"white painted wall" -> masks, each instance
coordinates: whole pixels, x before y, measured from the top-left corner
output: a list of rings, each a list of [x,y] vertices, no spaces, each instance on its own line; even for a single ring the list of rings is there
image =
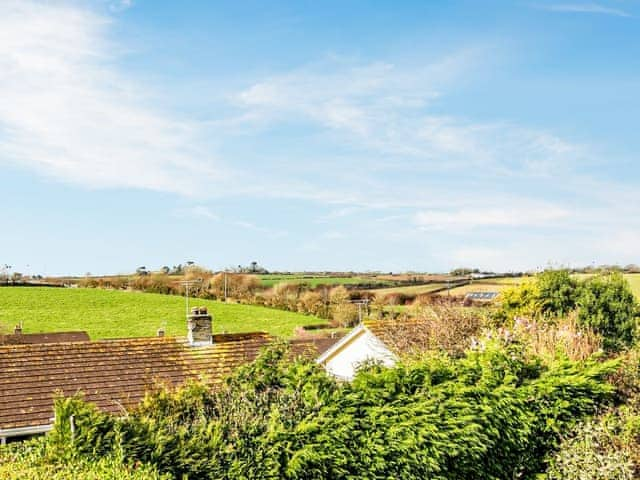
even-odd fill
[[[386,366],[393,366],[396,362],[396,357],[379,339],[366,329],[362,329],[359,334],[355,336],[338,351],[330,356],[323,364],[328,372],[341,379],[346,380],[351,380],[355,375],[356,370],[360,364],[368,360],[373,360],[381,363]]]

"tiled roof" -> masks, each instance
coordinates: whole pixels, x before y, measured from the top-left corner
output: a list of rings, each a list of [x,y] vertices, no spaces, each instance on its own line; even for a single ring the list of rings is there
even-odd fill
[[[90,340],[89,335],[83,331],[77,331],[75,332],[64,332],[42,333],[14,334],[0,335],[0,345],[34,344],[55,343],[67,342],[88,341]]]
[[[426,319],[409,318],[405,319],[369,320],[364,322],[364,326],[376,337],[385,344],[386,347],[395,354],[401,355],[406,353],[425,350],[428,346],[429,342],[433,337],[429,322]]]
[[[389,336],[406,335],[413,330],[423,328],[427,323],[423,320],[412,318],[406,318],[408,319],[396,320],[368,320],[363,323],[365,327],[381,340],[389,338]]]
[[[212,383],[218,382],[236,367],[254,359],[264,345],[271,341],[271,337],[264,333],[214,335],[212,346],[192,347],[187,344],[185,339],[161,337],[80,342],[0,346],[0,429],[6,429],[49,424],[53,414],[53,397],[56,391],[70,396],[82,390],[86,400],[109,412],[117,412],[140,401],[148,388],[159,381],[175,386],[188,379],[202,376]]]
[[[291,350],[295,355],[310,356],[319,356],[340,340],[345,335],[341,334],[333,337],[313,337],[290,340]]]

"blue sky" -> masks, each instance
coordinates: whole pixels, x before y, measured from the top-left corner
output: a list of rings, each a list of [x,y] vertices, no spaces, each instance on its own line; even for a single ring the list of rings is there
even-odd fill
[[[270,269],[440,271],[463,265],[498,270],[519,270],[544,266],[637,262],[640,242],[639,192],[640,38],[640,2],[635,0],[565,1],[425,1],[172,2],[156,0],[49,1],[1,0],[0,5],[0,166],[2,191],[0,261],[26,273],[67,274],[128,272],[143,264],[151,269],[192,260],[215,269],[256,261]]]

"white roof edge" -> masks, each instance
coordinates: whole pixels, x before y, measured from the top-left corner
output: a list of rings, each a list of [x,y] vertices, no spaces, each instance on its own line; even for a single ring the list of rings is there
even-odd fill
[[[346,335],[324,352],[316,359],[316,363],[322,364],[332,356],[334,352],[340,349],[348,343],[363,331],[367,330],[364,324],[361,323],[357,326],[353,328],[353,330]]]
[[[45,424],[47,425],[30,426],[24,427],[20,427],[5,429],[0,429],[0,438],[7,438],[19,436],[37,434],[49,432],[53,428],[53,424]]]

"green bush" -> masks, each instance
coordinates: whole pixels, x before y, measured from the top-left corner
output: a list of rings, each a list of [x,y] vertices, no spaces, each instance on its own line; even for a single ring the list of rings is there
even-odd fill
[[[388,369],[374,364],[362,367],[352,383],[338,383],[313,362],[294,361],[282,346],[268,350],[253,363],[241,368],[214,392],[199,383],[191,383],[176,391],[159,390],[148,396],[138,408],[125,417],[116,419],[86,407],[77,400],[57,402],[56,424],[48,442],[58,456],[91,460],[106,458],[118,451],[130,462],[148,464],[174,478],[254,479],[372,479],[391,478],[449,480],[472,479],[532,478],[545,471],[544,459],[555,447],[562,432],[612,398],[613,388],[603,379],[617,367],[615,363],[557,361],[546,365],[527,357],[519,344],[504,346],[491,343],[459,360],[435,354]],[[66,424],[71,413],[77,425],[73,439]]]
[[[619,272],[605,276],[595,276],[584,281],[581,286],[577,302],[578,310],[578,321],[583,325],[590,328],[604,336],[606,347],[613,348],[631,344],[634,338],[638,308],[633,294],[628,283]]]
[[[47,451],[47,446],[43,438],[24,443],[13,445],[4,448],[0,447],[0,480],[154,480],[169,480],[171,476],[158,474],[156,470],[147,465],[140,464],[126,465],[121,456],[113,454],[94,460],[79,457],[72,460],[58,458]]]
[[[564,439],[556,453],[552,456],[545,480],[585,479],[596,480],[631,480],[637,477],[634,472],[638,466],[634,461],[634,456],[637,457],[639,444],[629,439],[629,424],[638,423],[638,417],[624,412],[614,412],[592,421],[588,421],[580,425],[573,431],[571,436]]]
[[[506,322],[518,316],[544,319],[548,321],[567,316],[573,311],[577,312],[577,320],[579,325],[590,329],[604,338],[604,346],[608,349],[617,349],[632,344],[637,327],[638,305],[627,282],[620,273],[616,273],[593,276],[581,281],[574,278],[566,271],[547,271],[538,275],[534,281],[504,291],[501,296],[501,306],[495,316],[499,321]]]

